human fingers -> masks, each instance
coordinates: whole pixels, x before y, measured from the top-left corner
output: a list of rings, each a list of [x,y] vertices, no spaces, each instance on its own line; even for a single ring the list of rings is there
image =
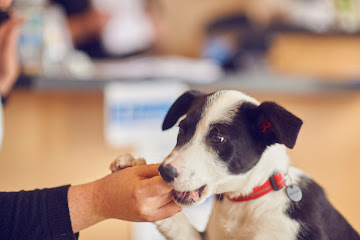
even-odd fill
[[[153,222],[165,219],[170,217],[182,211],[183,208],[174,201],[172,201],[160,208],[154,213],[152,221]]]
[[[0,9],[7,9],[10,5],[12,1],[13,0],[0,0]]]
[[[160,165],[161,164],[152,164],[148,165],[145,165],[132,167],[135,169],[138,176],[144,178],[151,178],[157,176],[159,176],[159,172],[158,169]]]
[[[97,20],[102,22],[106,22],[110,19],[111,15],[109,12],[92,8],[89,12],[90,17],[97,19]]]
[[[154,177],[142,180],[142,186],[146,192],[148,196],[158,196],[163,195],[172,191],[172,188],[160,177],[162,176],[156,176]]]
[[[148,198],[149,202],[150,203],[152,207],[157,209],[160,208],[165,205],[174,200],[173,193],[171,192],[167,192],[169,193],[165,193],[165,194],[152,197],[150,197]]]
[[[105,12],[102,12],[99,19],[100,19],[100,22],[101,28],[104,28],[111,18],[111,15]]]
[[[91,22],[91,27],[90,25],[89,31],[90,31],[95,34],[101,34],[101,33],[106,25],[110,19],[110,16],[106,13],[102,11],[92,8],[85,14],[85,18],[89,21],[87,22]]]
[[[153,209],[159,209],[174,201],[174,199],[173,192],[170,192],[160,196],[156,196],[149,199],[148,203],[150,204]]]

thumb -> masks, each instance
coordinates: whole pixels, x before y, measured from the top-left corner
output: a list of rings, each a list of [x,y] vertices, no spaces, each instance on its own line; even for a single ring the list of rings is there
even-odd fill
[[[136,166],[138,175],[139,177],[150,178],[157,176],[159,176],[159,172],[158,169],[161,164],[149,164],[151,165],[146,165]]]
[[[170,217],[180,212],[183,208],[180,206],[173,200],[164,206],[163,206],[156,211],[154,215],[155,221],[157,221],[165,219]]]

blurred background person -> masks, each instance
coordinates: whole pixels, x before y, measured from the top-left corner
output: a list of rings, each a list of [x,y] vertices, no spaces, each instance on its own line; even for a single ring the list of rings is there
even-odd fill
[[[76,48],[85,52],[92,58],[104,58],[115,57],[119,58],[141,53],[150,47],[152,40],[152,29],[145,11],[145,0],[124,0],[120,1],[106,0],[101,1],[79,0],[75,1],[69,0],[51,0],[51,2],[62,7],[67,17],[67,21],[73,42]]]
[[[51,0],[52,3],[60,6],[65,12],[68,25],[69,29],[72,39],[73,43],[77,49],[84,51],[92,57],[98,58],[101,57],[106,57],[106,54],[103,50],[101,42],[101,36],[106,25],[110,19],[110,15],[104,11],[101,11],[93,7],[93,6],[90,0],[79,0],[75,1],[67,0]]]

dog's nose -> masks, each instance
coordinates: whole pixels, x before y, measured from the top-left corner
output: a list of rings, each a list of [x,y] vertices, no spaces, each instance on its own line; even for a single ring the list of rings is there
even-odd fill
[[[158,171],[159,169],[160,174],[164,181],[168,182],[169,183],[173,181],[178,176],[178,172],[177,172],[176,168],[175,168],[168,164],[166,165],[162,164],[159,168]]]

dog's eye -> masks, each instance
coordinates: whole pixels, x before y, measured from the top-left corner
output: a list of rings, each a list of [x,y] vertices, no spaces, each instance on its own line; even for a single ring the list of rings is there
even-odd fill
[[[225,138],[223,136],[216,134],[210,136],[210,141],[213,143],[221,143],[225,141]]]

